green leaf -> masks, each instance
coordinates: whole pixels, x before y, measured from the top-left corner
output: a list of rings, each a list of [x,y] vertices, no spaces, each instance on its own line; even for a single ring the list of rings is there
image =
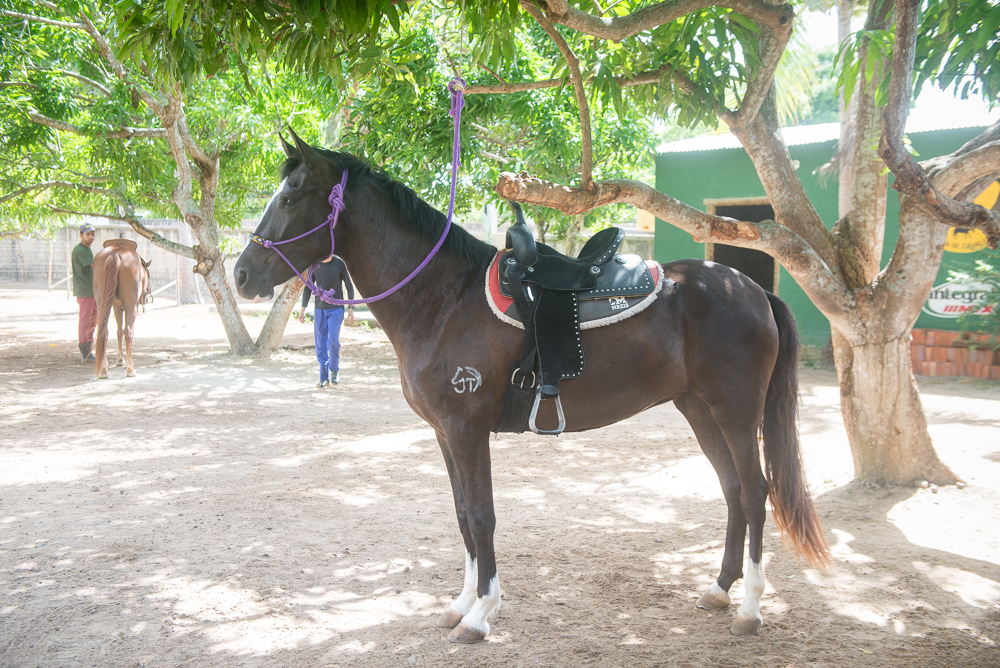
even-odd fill
[[[758,35],[760,31],[756,23],[741,14],[734,11],[727,14],[729,20],[750,31]]]

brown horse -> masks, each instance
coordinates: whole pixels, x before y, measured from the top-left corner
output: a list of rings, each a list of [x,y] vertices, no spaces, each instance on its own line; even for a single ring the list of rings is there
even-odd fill
[[[139,307],[151,298],[151,292],[148,267],[150,263],[145,261],[138,255],[136,242],[126,239],[112,239],[104,242],[104,246],[94,258],[93,283],[98,312],[96,337],[96,378],[108,378],[106,351],[109,317],[113,305],[117,324],[117,366],[121,366],[124,358],[127,364],[127,377],[134,377],[135,373],[132,355],[132,346],[135,322]]]
[[[649,408],[672,400],[688,420],[719,477],[729,509],[725,551],[719,576],[697,603],[703,609],[729,606],[728,589],[743,573],[744,542],[750,529],[746,594],[730,630],[737,635],[759,634],[762,622],[758,604],[765,585],[761,561],[767,496],[770,492],[774,518],[789,545],[812,565],[828,564],[828,546],[803,478],[797,432],[797,332],[788,306],[736,271],[714,263],[689,260],[660,265],[662,287],[651,306],[628,320],[581,333],[587,368],[580,378],[563,381],[561,393],[567,431],[582,431],[612,424]],[[511,363],[520,359],[524,333],[494,316],[484,293],[486,271],[498,251],[453,225],[440,252],[406,287],[369,307],[396,349],[403,393],[412,409],[433,427],[450,477],[459,524],[467,552],[464,590],[439,620],[455,642],[478,642],[490,632],[488,619],[501,603],[493,540],[495,526],[489,438],[499,422]],[[297,139],[282,170],[283,182],[266,209],[257,230],[259,242],[245,249],[234,268],[237,289],[244,298],[267,297],[294,272],[266,243],[304,237],[279,248],[300,272],[331,253],[330,231],[320,223],[332,210],[327,198],[346,170],[345,207],[335,231],[336,252],[344,259],[361,294],[375,295],[400,282],[424,259],[445,228],[445,217],[418,198],[413,191],[353,156],[313,148]],[[467,370],[480,381],[455,386],[455,368]],[[767,475],[761,468],[757,435],[762,434]],[[548,425],[555,421],[550,401],[547,415],[540,415]]]

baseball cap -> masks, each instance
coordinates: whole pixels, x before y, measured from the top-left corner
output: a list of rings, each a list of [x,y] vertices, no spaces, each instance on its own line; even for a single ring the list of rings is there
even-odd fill
[[[79,226],[79,233],[82,234],[88,232],[94,232],[95,228],[90,223],[84,223]]]

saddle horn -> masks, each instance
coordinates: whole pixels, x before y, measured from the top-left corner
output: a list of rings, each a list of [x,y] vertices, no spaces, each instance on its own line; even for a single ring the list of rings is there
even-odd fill
[[[518,262],[526,267],[531,267],[537,259],[537,252],[535,240],[525,220],[522,209],[517,202],[508,201],[515,216],[515,223],[508,228],[505,241],[505,246],[514,250],[514,256]]]

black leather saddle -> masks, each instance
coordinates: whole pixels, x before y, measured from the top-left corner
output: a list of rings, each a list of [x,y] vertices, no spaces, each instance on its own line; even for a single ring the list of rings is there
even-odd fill
[[[529,428],[537,434],[559,434],[565,429],[565,418],[559,397],[559,384],[563,379],[576,378],[582,374],[585,364],[580,327],[580,299],[582,294],[592,295],[599,289],[609,292],[603,297],[612,297],[625,292],[615,292],[614,279],[609,287],[598,288],[598,277],[619,267],[619,263],[611,262],[625,235],[622,229],[608,228],[594,235],[575,258],[565,256],[547,245],[536,243],[518,204],[511,201],[516,220],[507,232],[506,247],[511,249],[500,258],[501,291],[512,298],[525,332],[521,362],[512,364],[503,416],[497,431],[523,431],[523,411],[526,407],[525,400],[533,394],[528,421]],[[540,430],[535,423],[539,406],[544,399],[554,399],[559,422],[556,430]],[[520,401],[510,396],[513,388],[521,393]]]

